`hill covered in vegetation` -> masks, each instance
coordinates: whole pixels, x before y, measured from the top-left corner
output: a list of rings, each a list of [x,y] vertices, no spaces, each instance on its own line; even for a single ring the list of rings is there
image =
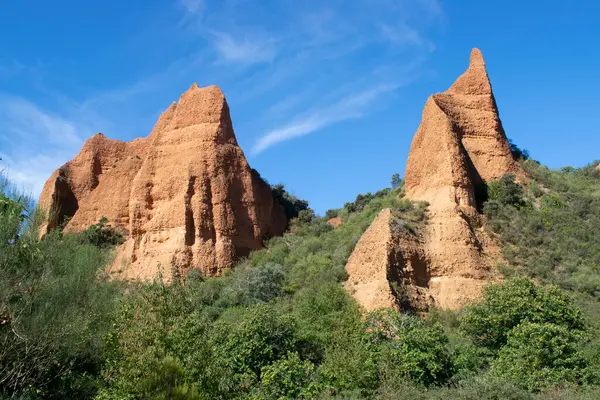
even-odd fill
[[[427,223],[427,205],[404,199],[403,184],[395,176],[393,188],[362,196],[323,217],[315,216],[306,204],[276,186],[277,198],[295,215],[285,236],[269,239],[264,249],[256,251],[219,277],[203,277],[194,269],[167,286],[158,275],[152,285],[108,280],[104,268],[111,262],[119,236],[103,220],[80,233],[52,232],[39,241],[31,202],[3,182],[0,209],[0,398],[181,399],[293,399],[298,398],[469,399],[598,398],[600,380],[600,283],[598,233],[600,222],[600,171],[593,166],[550,170],[531,160],[521,160],[521,166],[533,180],[525,189],[509,175],[488,183],[484,227],[499,244],[505,262],[498,266],[504,277],[487,287],[482,298],[457,311],[432,309],[426,314],[382,309],[363,315],[355,301],[342,287],[346,279],[345,264],[359,238],[382,208],[392,209],[395,229],[412,232]],[[334,229],[326,220],[337,216],[343,223]]]

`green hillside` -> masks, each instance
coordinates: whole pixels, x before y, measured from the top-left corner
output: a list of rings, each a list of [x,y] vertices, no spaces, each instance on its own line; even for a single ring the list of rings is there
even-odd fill
[[[488,185],[484,209],[486,230],[499,241],[506,263],[497,266],[506,279],[488,287],[483,298],[458,312],[432,309],[427,315],[415,315],[411,312],[379,311],[363,316],[353,298],[344,291],[345,263],[360,237],[381,209],[390,207],[399,223],[395,227],[411,231],[426,222],[426,206],[403,198],[402,184],[395,175],[393,188],[359,196],[339,210],[330,210],[325,217],[315,216],[306,204],[276,186],[276,197],[294,217],[285,236],[275,238],[221,277],[204,278],[195,270],[166,287],[158,276],[152,285],[109,281],[103,272],[120,237],[102,222],[77,235],[57,230],[38,241],[32,202],[18,193],[4,178],[0,198],[0,398],[155,399],[536,399],[595,399],[600,397],[600,172],[594,165],[552,171],[529,159],[521,164],[534,181],[522,187],[510,175]],[[344,224],[335,229],[325,221],[337,215]]]

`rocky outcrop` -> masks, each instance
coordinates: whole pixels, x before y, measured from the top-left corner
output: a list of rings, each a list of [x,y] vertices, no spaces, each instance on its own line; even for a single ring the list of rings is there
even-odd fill
[[[407,163],[405,178],[406,196],[411,199],[429,202],[429,220],[425,234],[425,250],[428,256],[430,276],[429,290],[440,307],[457,308],[467,301],[477,297],[490,278],[492,262],[481,238],[479,210],[485,198],[484,182],[500,178],[507,173],[522,175],[518,164],[513,157],[499,117],[498,111],[481,52],[473,48],[469,68],[446,92],[431,96],[425,105],[421,123],[413,140]]]
[[[343,220],[339,217],[335,217],[328,219],[326,222],[334,228],[338,228],[339,226],[343,225]]]
[[[420,238],[416,235],[409,232],[402,226],[402,221],[395,217],[390,209],[383,209],[362,236],[356,246],[347,263],[346,268],[348,279],[345,284],[346,289],[367,312],[380,308],[409,308],[420,311],[426,310],[432,302],[427,289],[428,280],[427,261]]]
[[[123,230],[127,239],[117,252],[117,258],[110,271],[123,278],[153,278],[161,266],[165,280],[171,279],[172,273],[183,273],[192,268],[199,268],[204,275],[218,275],[223,269],[231,266],[235,259],[261,247],[263,239],[283,233],[287,222],[281,207],[274,202],[269,186],[250,168],[235,137],[226,100],[220,89],[215,86],[203,88],[194,85],[163,113],[148,137],[127,143],[108,139],[99,133],[87,141],[78,155],[54,173],[44,186],[39,203],[49,217],[41,233],[67,222],[65,230],[80,231],[105,216],[111,225]]]
[[[491,278],[494,252],[481,228],[480,209],[485,198],[485,182],[500,178],[507,173],[514,173],[519,179],[524,176],[513,156],[499,117],[498,111],[481,52],[473,48],[469,67],[446,92],[433,95],[426,101],[421,123],[413,139],[407,163],[405,177],[405,192],[409,199],[428,202],[428,223],[423,229],[423,242],[421,246],[427,264],[418,287],[427,292],[439,307],[456,309],[478,296]],[[368,310],[372,304],[384,305],[386,301],[372,302],[364,295],[354,297]],[[378,273],[382,297],[388,300],[389,286],[385,286],[385,277]],[[392,265],[387,258],[374,254],[382,265],[374,269],[380,271]],[[352,275],[358,274],[357,269],[349,264],[348,272],[351,281],[355,280]],[[398,242],[381,235],[381,241],[387,243]],[[381,245],[374,236],[372,246]],[[405,267],[400,264],[394,268],[400,271]],[[363,262],[365,271],[372,267]],[[398,243],[399,251],[403,250],[403,243]],[[355,251],[360,249],[360,241]]]

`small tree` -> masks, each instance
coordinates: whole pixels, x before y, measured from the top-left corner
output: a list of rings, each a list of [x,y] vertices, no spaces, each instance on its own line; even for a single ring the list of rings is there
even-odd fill
[[[392,189],[395,189],[400,186],[402,181],[401,180],[399,173],[395,173],[392,175],[391,182]]]
[[[489,182],[487,186],[487,195],[489,200],[498,202],[503,205],[511,205],[518,208],[525,205],[523,187],[515,182],[515,175],[511,174],[506,174],[499,180]]]

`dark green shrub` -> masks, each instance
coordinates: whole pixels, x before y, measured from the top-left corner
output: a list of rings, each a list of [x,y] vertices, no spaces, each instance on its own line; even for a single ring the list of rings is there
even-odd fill
[[[368,314],[366,324],[372,345],[376,346],[380,361],[380,373],[388,379],[404,379],[409,378],[416,382],[425,386],[441,385],[447,382],[454,372],[451,356],[448,349],[448,339],[441,325],[429,325],[420,318],[403,314],[390,310],[383,310]]]
[[[118,285],[107,282],[102,271],[109,259],[108,254],[96,247],[83,243],[73,235],[60,236],[57,231],[49,234],[40,242],[33,226],[27,226],[28,221],[22,216],[27,204],[4,195],[0,212],[0,395],[15,398],[92,398],[97,390],[96,378],[102,365],[103,353],[100,340],[110,327],[110,319],[118,294]]]
[[[461,319],[460,326],[461,330],[477,344],[497,351],[506,344],[509,332],[524,321],[539,323],[550,323],[565,327],[573,332],[582,332],[585,328],[581,311],[573,302],[567,293],[553,286],[545,287],[536,286],[526,278],[512,278],[503,283],[489,285],[485,290],[481,301],[472,305],[466,309]]]
[[[215,349],[215,355],[223,361],[227,368],[233,371],[236,381],[243,385],[249,384],[260,381],[262,369],[267,366],[282,358],[287,354],[296,350],[297,339],[294,334],[295,324],[291,317],[278,315],[272,307],[262,305],[250,308],[235,316],[231,321],[221,320],[216,323],[212,339],[212,343]]]
[[[101,248],[113,246],[124,243],[124,237],[108,224],[108,220],[106,217],[102,217],[98,223],[91,225],[82,232],[82,236],[85,243],[88,243]]]
[[[524,194],[523,187],[515,182],[515,176],[511,174],[507,174],[497,181],[492,181],[487,184],[487,196],[488,200],[497,202],[503,205],[510,205],[516,207],[521,207],[525,205]]]
[[[500,351],[497,358],[492,364],[490,372],[503,380],[512,383],[530,391],[537,391],[549,387],[571,383],[578,385],[584,382],[587,364],[577,350],[577,345],[581,336],[575,331],[571,331],[568,327],[549,323],[535,323],[524,321],[508,333],[507,344]]]
[[[302,360],[297,353],[288,353],[286,356],[261,369],[261,391],[267,398],[278,399],[310,399],[315,398],[319,391],[318,385],[315,381],[315,366],[310,361]]]
[[[275,201],[281,205],[283,209],[288,220],[298,217],[299,213],[304,210],[309,210],[309,205],[307,201],[300,199],[286,191],[283,184],[278,184],[271,187],[272,194]]]

